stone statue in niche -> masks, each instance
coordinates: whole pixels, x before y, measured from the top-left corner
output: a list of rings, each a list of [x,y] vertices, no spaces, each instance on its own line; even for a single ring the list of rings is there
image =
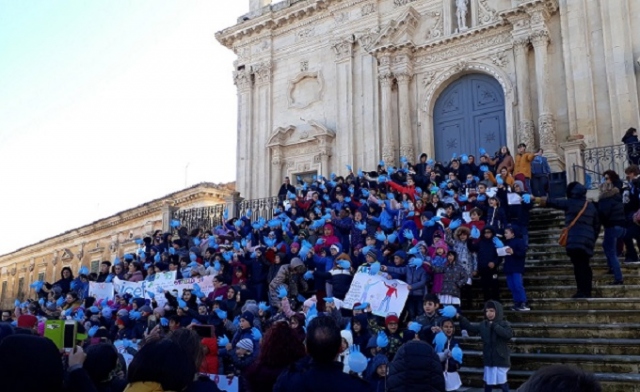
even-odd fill
[[[468,10],[468,0],[455,0],[456,4],[456,12],[458,28],[458,32],[462,32],[468,29],[466,22],[466,18]]]

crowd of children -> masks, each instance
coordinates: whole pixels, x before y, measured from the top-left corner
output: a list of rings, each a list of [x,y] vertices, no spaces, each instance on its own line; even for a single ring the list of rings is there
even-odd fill
[[[315,317],[333,317],[343,329],[343,347],[338,358],[345,370],[369,381],[373,391],[384,391],[386,369],[404,343],[419,339],[435,347],[448,391],[459,389],[461,383],[457,371],[462,364],[462,353],[454,336],[458,318],[462,337],[477,331],[484,341],[485,383],[505,388],[509,359],[507,343],[512,333],[503,316],[498,275],[505,274],[513,299],[512,311],[529,311],[522,278],[527,248],[528,222],[533,199],[529,191],[529,178],[512,170],[536,158],[521,146],[514,160],[505,146],[493,159],[483,151],[478,166],[471,155],[456,156],[447,164],[432,161],[424,153],[415,166],[402,157],[398,168],[381,162],[376,171],[364,172],[347,167],[347,176],[296,178],[295,186],[286,181],[280,193],[281,202],[269,221],[248,211],[239,217],[226,216],[221,225],[210,230],[185,227],[173,220],[172,231],[140,239],[138,252],[102,262],[99,273],[91,273],[83,266],[77,279],[69,268],[63,269],[61,279],[53,283],[36,282],[33,286],[40,298],[24,302],[17,301],[15,311],[20,328],[26,315],[35,318],[34,329],[46,319],[76,319],[91,339],[102,338],[112,342],[128,342],[133,350],[150,337],[198,325],[213,326],[213,334],[202,339],[203,357],[200,372],[240,376],[241,390],[259,390],[251,381],[264,336],[277,324],[287,323],[293,339],[304,343],[306,325]],[[198,287],[180,292],[155,292],[146,299],[120,295],[109,301],[88,296],[89,281],[110,282],[114,280],[151,281],[163,271],[175,271],[178,279],[213,275],[214,291],[206,296]],[[381,318],[374,315],[365,295],[351,310],[342,307],[353,278],[358,271],[406,282],[410,293],[403,312]],[[479,283],[484,297],[485,321],[475,326],[459,313],[483,306],[474,300],[471,286]],[[350,355],[356,345],[369,360],[366,369],[351,369]],[[397,289],[391,284],[385,284],[390,298]],[[162,296],[167,304],[159,307],[155,297]]]

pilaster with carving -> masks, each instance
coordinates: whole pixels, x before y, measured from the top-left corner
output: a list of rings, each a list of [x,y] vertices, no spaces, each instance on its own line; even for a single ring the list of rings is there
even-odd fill
[[[335,61],[338,62],[347,60],[351,58],[353,51],[353,46],[356,38],[352,35],[350,37],[335,40],[332,42],[331,47],[334,52],[335,56],[336,56]]]
[[[251,180],[248,176],[252,171],[250,164],[252,160],[250,149],[251,133],[252,105],[252,95],[254,83],[254,78],[250,68],[247,67],[233,72],[234,82],[237,88],[238,102],[238,137],[237,152],[238,156],[237,161],[237,183],[238,191],[245,195],[251,194]]]
[[[251,68],[254,75],[256,87],[257,86],[271,83],[273,64],[271,60],[266,61],[254,64]]]
[[[518,127],[519,143],[525,143],[530,149],[534,147],[535,143],[535,125],[532,118],[532,107],[530,89],[530,79],[528,69],[528,55],[530,48],[530,40],[528,36],[521,35],[513,39],[513,45],[515,57],[515,67],[517,75],[518,86],[517,90],[518,96],[518,108],[519,120]]]
[[[380,113],[382,125],[382,157],[386,164],[395,164],[396,144],[393,129],[391,108],[392,92],[392,87],[394,76],[392,72],[387,68],[381,68],[378,75],[381,91],[381,102]]]
[[[410,51],[402,51],[393,58],[392,69],[398,84],[398,95],[399,103],[398,108],[399,112],[398,114],[400,129],[399,128],[400,138],[400,155],[405,157],[411,161],[414,159],[413,140],[413,132],[411,118],[410,91],[410,83],[413,78],[413,64]]]

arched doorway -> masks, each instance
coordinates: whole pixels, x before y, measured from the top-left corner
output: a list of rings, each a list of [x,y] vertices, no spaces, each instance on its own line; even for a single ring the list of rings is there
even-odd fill
[[[491,155],[506,143],[505,101],[502,87],[496,79],[484,74],[468,74],[453,82],[443,91],[436,101],[433,114],[434,128],[435,154],[436,160],[443,161],[449,161],[454,153],[478,155],[479,148],[484,148]]]

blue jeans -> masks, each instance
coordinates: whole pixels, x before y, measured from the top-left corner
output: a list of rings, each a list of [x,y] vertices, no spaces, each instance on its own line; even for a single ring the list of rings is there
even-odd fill
[[[525,291],[523,285],[523,279],[522,274],[518,273],[513,273],[511,274],[507,274],[506,277],[508,287],[512,294],[515,306],[523,305],[527,303],[527,299]]]
[[[623,279],[617,253],[616,245],[618,239],[625,236],[625,229],[619,226],[616,226],[604,229],[604,237],[602,246],[606,257],[608,266],[613,272],[615,281],[622,281]]]

